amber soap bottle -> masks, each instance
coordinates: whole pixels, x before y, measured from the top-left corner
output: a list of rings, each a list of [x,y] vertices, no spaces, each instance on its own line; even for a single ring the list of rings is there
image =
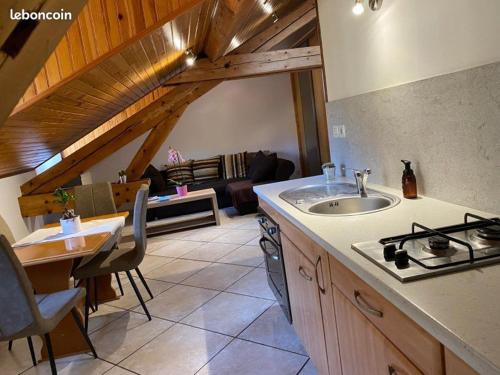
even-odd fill
[[[403,197],[409,199],[413,199],[417,198],[417,187],[415,174],[411,168],[411,161],[405,160],[401,160],[405,166],[402,177],[402,183]]]

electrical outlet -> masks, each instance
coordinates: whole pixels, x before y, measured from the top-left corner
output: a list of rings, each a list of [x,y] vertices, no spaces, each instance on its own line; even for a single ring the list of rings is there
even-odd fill
[[[345,138],[346,136],[346,132],[345,125],[334,125],[332,128],[333,137],[336,138]]]

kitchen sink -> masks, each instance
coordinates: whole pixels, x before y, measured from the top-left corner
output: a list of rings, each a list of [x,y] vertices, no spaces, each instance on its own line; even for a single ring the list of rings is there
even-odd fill
[[[288,190],[281,193],[280,197],[298,209],[309,214],[331,216],[342,216],[368,214],[391,208],[397,205],[401,201],[398,197],[371,189],[367,189],[367,197],[362,197],[358,194],[356,185],[351,183],[340,182],[332,184],[310,185]]]
[[[388,197],[376,196],[370,196],[366,197],[351,197],[335,198],[312,205],[308,210],[310,213],[326,215],[345,215],[367,213],[381,210],[394,205],[394,200]]]

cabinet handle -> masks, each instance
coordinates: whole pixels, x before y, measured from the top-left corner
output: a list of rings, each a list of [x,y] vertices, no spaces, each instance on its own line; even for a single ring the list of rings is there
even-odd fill
[[[321,262],[321,256],[318,256],[315,266],[315,275],[317,284],[319,289],[322,294],[326,294],[326,289],[320,285],[319,280],[318,267]]]
[[[383,316],[383,312],[375,309],[368,304],[363,298],[358,290],[354,290],[354,297],[357,304],[361,309],[375,316],[382,318]]]
[[[312,281],[314,279],[306,273],[305,269],[301,266],[299,266],[299,270],[298,268],[299,273],[302,277],[308,281]]]
[[[388,368],[388,374],[391,375],[397,375],[397,372],[392,365],[389,365]]]

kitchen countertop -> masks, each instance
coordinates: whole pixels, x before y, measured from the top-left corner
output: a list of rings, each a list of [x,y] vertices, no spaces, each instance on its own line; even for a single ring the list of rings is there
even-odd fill
[[[431,227],[437,227],[461,223],[465,212],[469,212],[492,218],[496,215],[426,197],[410,200],[404,199],[400,191],[382,186],[369,184],[369,188],[401,197],[401,203],[390,209],[370,214],[338,217],[319,216],[304,213],[278,197],[285,190],[307,185],[324,183],[324,176],[316,176],[253,187],[258,196],[299,228],[362,279],[370,285],[454,353],[481,374],[500,374],[500,264],[411,282],[404,284],[350,248],[352,243],[376,240],[384,237],[411,232],[411,222],[418,222]],[[350,180],[339,178],[340,182]]]

